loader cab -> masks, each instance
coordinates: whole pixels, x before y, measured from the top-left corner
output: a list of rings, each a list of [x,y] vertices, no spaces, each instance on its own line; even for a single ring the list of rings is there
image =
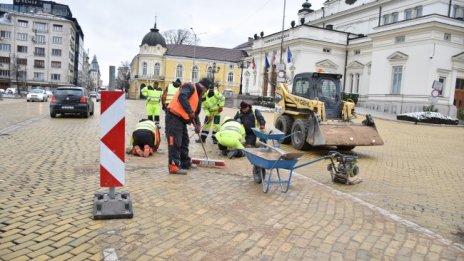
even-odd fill
[[[340,118],[341,99],[340,84],[341,74],[313,73],[301,73],[303,74],[298,74],[294,77],[292,94],[312,100],[318,100],[325,103],[326,117],[329,118]]]

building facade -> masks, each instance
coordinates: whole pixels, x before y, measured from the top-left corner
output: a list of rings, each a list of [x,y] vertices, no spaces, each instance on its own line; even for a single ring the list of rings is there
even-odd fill
[[[96,91],[102,88],[102,84],[101,75],[98,62],[96,55],[95,54],[90,65],[89,75],[90,79],[90,89]]]
[[[230,90],[239,93],[241,72],[239,64],[245,55],[243,51],[236,49],[231,49],[190,45],[166,44],[164,37],[160,34],[156,25],[145,35],[139,48],[139,53],[132,59],[131,66],[129,98],[139,99],[141,97],[140,92],[143,87],[150,85],[157,81],[160,87],[164,88],[177,79],[179,79],[184,82],[196,82],[205,76],[214,79],[215,85],[219,91]]]
[[[260,37],[255,35],[253,45],[248,52],[256,64],[255,69],[249,68],[245,74],[251,84],[248,88],[253,92],[271,96],[272,88],[272,65],[266,69],[266,58],[271,64],[274,56],[279,61],[281,52],[286,66],[287,77],[290,82],[294,75],[301,72],[320,71],[342,74],[343,89],[345,93],[353,93],[359,95],[358,105],[384,112],[398,114],[407,112],[422,111],[424,106],[434,105],[441,113],[455,117],[457,108],[463,108],[462,87],[464,79],[464,1],[460,0],[447,1],[433,0],[424,1],[416,0],[328,0],[320,10],[311,10],[311,4],[306,1],[298,12],[298,21],[292,21],[290,28],[270,35]],[[433,82],[439,82],[439,93],[438,97],[431,97]],[[291,60],[287,61],[289,49],[291,54]]]
[[[0,4],[0,88],[11,87],[20,87],[25,90],[37,87],[48,88],[52,89],[59,86],[74,85],[78,83],[79,75],[85,73],[84,66],[85,52],[83,51],[84,35],[76,19],[72,17],[72,14],[68,6],[48,1],[35,1],[14,0],[14,4]]]

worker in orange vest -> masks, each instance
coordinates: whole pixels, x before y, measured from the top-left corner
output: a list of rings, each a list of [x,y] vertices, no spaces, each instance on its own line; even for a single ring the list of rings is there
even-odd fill
[[[190,83],[184,83],[175,94],[167,108],[166,112],[166,135],[168,143],[168,155],[169,159],[168,166],[170,174],[187,174],[187,170],[195,167],[191,163],[191,159],[189,156],[189,137],[187,129],[187,124],[193,123],[195,127],[195,133],[200,134],[201,126],[199,116],[201,109],[201,98],[204,92],[212,86],[212,81],[207,78],[202,78],[199,82],[194,84]]]

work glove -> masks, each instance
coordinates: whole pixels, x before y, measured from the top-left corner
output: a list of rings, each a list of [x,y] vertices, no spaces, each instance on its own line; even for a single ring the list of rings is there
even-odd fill
[[[167,110],[167,106],[163,105],[162,106],[162,110],[165,111]]]
[[[218,112],[222,112],[223,110],[223,108],[221,106],[218,110]]]
[[[201,124],[195,124],[195,133],[199,134],[201,130]]]

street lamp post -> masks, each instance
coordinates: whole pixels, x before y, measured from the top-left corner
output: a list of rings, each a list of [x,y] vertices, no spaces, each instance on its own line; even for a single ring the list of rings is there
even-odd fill
[[[217,63],[213,62],[212,67],[212,76],[213,88],[215,84],[215,73],[218,73],[220,69],[220,67],[215,64]]]
[[[242,94],[242,90],[243,86],[242,81],[243,83],[243,70],[244,68],[248,68],[249,64],[249,61],[246,62],[246,66],[245,63],[243,60],[238,63],[237,64],[239,68],[241,68],[240,82],[239,93],[240,94]]]

